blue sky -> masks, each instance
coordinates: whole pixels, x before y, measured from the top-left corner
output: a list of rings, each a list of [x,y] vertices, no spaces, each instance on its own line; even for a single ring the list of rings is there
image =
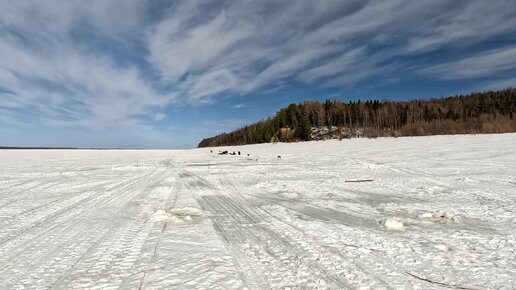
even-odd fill
[[[111,0],[67,1],[21,1],[0,0],[0,146],[55,146],[153,148],[192,148],[203,138],[265,118],[287,104],[308,99],[399,99],[435,97],[516,86],[516,6],[512,0],[422,1],[399,0],[357,1],[323,0],[168,1]]]

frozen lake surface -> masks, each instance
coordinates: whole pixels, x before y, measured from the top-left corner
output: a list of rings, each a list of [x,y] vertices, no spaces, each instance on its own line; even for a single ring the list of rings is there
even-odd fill
[[[515,289],[516,283],[516,134],[498,135],[413,137],[392,139],[360,139],[290,144],[270,144],[223,148],[167,151],[0,150],[0,289],[42,288],[67,289],[240,289],[287,288],[334,289],[443,289],[449,285],[469,289]],[[243,152],[241,156],[217,156],[218,149]]]

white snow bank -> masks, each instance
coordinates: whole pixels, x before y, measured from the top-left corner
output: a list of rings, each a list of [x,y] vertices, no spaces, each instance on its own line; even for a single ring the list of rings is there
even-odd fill
[[[174,208],[168,211],[161,209],[158,210],[154,213],[153,218],[154,221],[165,221],[180,222],[189,221],[193,219],[191,218],[202,216],[202,211],[199,209],[191,207],[183,207],[181,208]]]
[[[170,215],[164,210],[160,210],[162,209],[158,210],[154,213],[153,220],[158,221],[165,221],[169,219],[170,217]]]
[[[459,216],[457,216],[454,212],[441,210],[436,210],[438,211],[428,212],[424,213],[418,216],[422,219],[430,219],[434,221],[449,222],[459,222],[460,220]]]
[[[174,215],[181,216],[200,216],[202,215],[202,211],[200,209],[192,207],[183,207],[179,208],[174,208],[170,210],[169,209],[169,213]]]
[[[404,224],[396,218],[383,218],[379,220],[379,224],[387,230],[398,231],[402,231],[404,228]]]
[[[433,249],[434,248],[437,250],[445,252],[450,251],[450,248],[447,246],[443,244],[435,244],[437,245],[433,245]]]
[[[417,190],[419,193],[438,194],[444,193],[445,189],[445,188],[442,187],[437,185],[425,185],[418,187]]]
[[[370,169],[376,170],[385,168],[380,164],[374,163],[369,161],[357,159],[355,159],[350,161],[350,165]]]

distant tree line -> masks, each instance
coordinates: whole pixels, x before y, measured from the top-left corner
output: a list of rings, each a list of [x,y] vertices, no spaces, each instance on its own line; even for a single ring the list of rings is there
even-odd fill
[[[272,142],[289,142],[310,140],[312,127],[336,127],[362,130],[365,137],[397,136],[414,136],[448,134],[464,134],[516,132],[516,89],[505,89],[507,90],[482,92],[436,99],[403,101],[380,101],[376,100],[343,102],[339,100],[311,101],[291,105],[278,111],[275,116],[241,128],[229,133],[224,133],[201,141],[198,146],[201,147],[250,144]]]

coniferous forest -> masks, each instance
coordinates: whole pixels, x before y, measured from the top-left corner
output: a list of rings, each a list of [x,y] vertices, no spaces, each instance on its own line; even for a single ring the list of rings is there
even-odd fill
[[[427,100],[395,101],[380,101],[376,100],[343,102],[339,100],[313,101],[308,101],[298,104],[292,104],[278,111],[275,116],[241,128],[229,133],[224,133],[201,141],[198,146],[203,147],[231,145],[239,145],[272,142],[290,142],[310,140],[317,128],[332,128],[328,130],[338,129],[339,138],[366,137],[372,138],[379,137],[419,136],[428,135],[496,133],[516,132],[516,88],[497,91],[492,91]]]

